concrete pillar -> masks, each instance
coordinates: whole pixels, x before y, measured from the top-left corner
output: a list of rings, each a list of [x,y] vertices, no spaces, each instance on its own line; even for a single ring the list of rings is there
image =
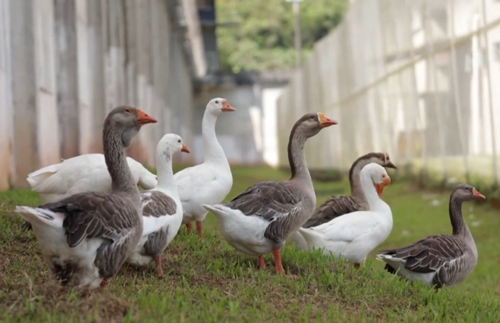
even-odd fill
[[[58,93],[59,121],[61,128],[61,150],[63,158],[69,158],[79,155],[80,134],[79,107],[78,67],[76,23],[76,5],[75,0],[54,0],[55,8],[55,34],[57,50],[57,60],[58,64],[57,75]]]
[[[60,138],[58,118],[58,109],[56,96],[58,92],[56,82],[56,64],[54,30],[54,4],[53,0],[32,1],[34,9],[34,31],[35,49],[34,54],[36,70],[36,85],[37,93],[36,97],[37,117],[37,136],[38,156],[40,165],[34,165],[36,170],[38,167],[60,162]]]
[[[106,20],[103,33],[105,37],[104,41],[105,45],[105,73],[106,101],[106,113],[118,105],[128,104],[126,92],[127,92],[125,76],[125,56],[124,48],[126,47],[125,36],[125,8],[123,2],[112,0],[105,1]]]
[[[33,170],[33,166],[38,164],[38,149],[36,141],[37,133],[36,125],[37,121],[36,98],[36,79],[32,76],[35,70],[34,49],[34,22],[32,18],[34,14],[32,2],[27,1],[11,1],[10,6],[10,17],[17,17],[11,20],[11,29],[12,89],[14,109],[14,134],[16,142],[14,148],[14,152],[16,163],[16,174],[14,181],[14,186],[27,186],[26,175]]]
[[[84,154],[92,152],[94,133],[92,116],[93,114],[93,108],[91,104],[90,66],[88,48],[88,37],[89,31],[88,27],[87,4],[87,0],[76,0],[76,18],[77,56],[77,73],[78,95],[79,121],[80,136],[79,147],[79,153]]]
[[[0,190],[4,190],[9,188],[9,181],[15,179],[10,177],[15,175],[15,164],[13,146],[14,148],[13,123],[13,108],[11,92],[12,91],[11,80],[11,54],[10,25],[9,0],[0,1],[0,117]]]
[[[14,135],[15,141],[14,152],[16,164],[16,174],[13,184],[19,187],[27,186],[26,175],[40,167],[59,160],[59,138],[55,96],[56,90],[54,75],[54,63],[53,16],[53,4],[51,0],[33,1],[10,1],[10,17],[16,17],[10,21],[11,31],[12,93],[14,108]]]
[[[107,18],[106,13],[106,1],[92,0],[87,3],[88,37],[88,59],[89,63],[88,67],[90,83],[90,105],[92,112],[92,124],[91,126],[93,134],[92,141],[92,152],[102,152],[102,130],[103,122],[106,116],[105,69],[104,61],[105,53],[105,42],[104,25]]]

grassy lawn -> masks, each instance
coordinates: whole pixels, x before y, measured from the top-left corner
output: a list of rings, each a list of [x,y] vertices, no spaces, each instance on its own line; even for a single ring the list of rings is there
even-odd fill
[[[154,268],[130,268],[110,280],[106,288],[83,295],[61,288],[50,279],[46,266],[41,260],[38,245],[31,233],[22,230],[20,217],[12,211],[16,205],[35,205],[39,203],[38,195],[26,190],[0,192],[0,321],[11,322],[269,322],[397,322],[500,322],[500,235],[500,213],[486,204],[481,205],[470,202],[464,205],[464,214],[478,246],[479,262],[471,276],[460,286],[436,292],[419,284],[410,284],[382,271],[383,264],[372,257],[358,271],[348,264],[321,255],[317,252],[300,252],[289,244],[283,251],[283,263],[286,271],[296,274],[298,278],[275,275],[272,255],[266,256],[267,270],[257,270],[256,259],[236,251],[225,242],[219,233],[214,216],[210,214],[205,222],[205,240],[202,244],[196,235],[187,236],[184,227],[166,251],[163,266],[166,277],[160,281],[155,275]],[[394,218],[394,228],[388,240],[376,250],[406,245],[426,235],[451,232],[447,210],[448,192],[419,192],[410,183],[394,181],[384,192],[384,199],[391,205]],[[229,199],[253,183],[264,180],[285,179],[287,175],[265,167],[233,167],[234,183]],[[316,183],[319,204],[331,194],[347,193],[347,183]]]

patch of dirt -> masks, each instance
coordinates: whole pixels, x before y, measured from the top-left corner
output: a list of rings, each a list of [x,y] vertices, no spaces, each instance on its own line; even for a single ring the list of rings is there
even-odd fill
[[[125,317],[130,312],[130,303],[127,301],[109,294],[105,291],[79,292],[73,294],[71,289],[63,287],[58,284],[53,280],[48,278],[42,283],[38,282],[34,282],[27,276],[24,282],[10,285],[6,290],[2,285],[2,293],[0,297],[0,301],[1,307],[4,307],[2,313],[10,316],[27,318],[39,315],[39,309],[57,309],[58,314],[65,314],[72,316],[85,314],[88,317],[79,317],[80,322],[88,319],[89,314],[94,322],[123,322]]]

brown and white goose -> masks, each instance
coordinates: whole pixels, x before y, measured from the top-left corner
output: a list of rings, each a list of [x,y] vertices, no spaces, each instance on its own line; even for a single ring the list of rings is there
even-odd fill
[[[358,158],[352,165],[349,171],[349,180],[351,195],[347,196],[340,195],[338,196],[333,196],[328,199],[319,207],[316,210],[308,221],[302,226],[306,228],[317,226],[327,222],[341,215],[357,211],[363,211],[368,210],[369,206],[365,195],[361,187],[360,178],[361,169],[365,166],[371,163],[375,163],[387,168],[397,169],[390,159],[388,153],[372,152]]]
[[[128,263],[139,265],[147,265],[154,260],[156,265],[156,271],[159,278],[163,277],[164,275],[161,265],[161,255],[177,234],[181,225],[183,214],[182,206],[173,176],[172,163],[172,155],[181,151],[187,153],[191,152],[183,142],[181,137],[175,134],[166,134],[158,143],[156,151],[156,164],[158,180],[158,185],[150,191],[140,191],[142,205],[143,223],[143,229],[142,236],[132,255],[127,260]]]
[[[202,205],[208,210],[215,214],[224,238],[236,249],[245,253],[259,257],[259,267],[264,269],[265,265],[263,255],[272,252],[274,256],[276,273],[283,273],[284,271],[281,261],[280,250],[288,236],[302,226],[307,220],[314,209],[316,198],[310,174],[306,164],[304,146],[307,139],[317,134],[322,128],[337,124],[334,120],[327,118],[321,113],[313,113],[305,115],[296,122],[291,131],[288,146],[288,155],[291,172],[291,178],[285,181],[277,182],[278,181],[263,182],[253,185],[227,203],[212,205]]]
[[[112,179],[112,193],[96,192],[89,192],[73,195],[55,203],[46,204],[38,207],[17,206],[16,210],[26,221],[30,223],[39,242],[43,257],[58,280],[64,285],[93,289],[106,284],[106,280],[117,272],[140,239],[142,232],[141,202],[136,184],[133,180],[126,160],[125,149],[144,124],[158,122],[138,108],[126,107],[117,107],[110,112],[104,121],[103,134],[103,145],[105,158],[109,173]]]
[[[369,207],[367,199],[361,186],[360,175],[362,168],[371,163],[375,163],[387,168],[398,169],[390,159],[388,153],[376,152],[371,152],[356,159],[349,169],[349,180],[351,195],[347,196],[341,195],[333,196],[328,199],[320,206],[316,209],[311,217],[302,227],[307,228],[317,227],[330,221],[342,215],[358,211],[368,211]],[[299,230],[291,235],[291,241],[297,244],[299,249],[304,250],[308,248],[307,242],[303,238]]]
[[[420,240],[407,247],[397,249],[387,250],[377,255],[377,259],[386,262],[385,269],[389,272],[414,281],[422,281],[425,285],[434,286],[438,289],[444,286],[452,286],[460,283],[471,273],[477,263],[478,253],[473,237],[462,215],[461,205],[463,201],[474,199],[485,199],[485,197],[472,186],[465,184],[456,186],[450,197],[449,208],[450,219],[453,230],[451,235],[433,235]]]

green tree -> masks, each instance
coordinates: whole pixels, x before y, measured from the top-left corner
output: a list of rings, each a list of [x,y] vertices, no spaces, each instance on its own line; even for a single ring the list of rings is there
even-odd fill
[[[244,71],[259,71],[269,69],[291,67],[295,65],[294,36],[292,4],[283,0],[216,0],[217,22],[236,22],[236,25],[217,28],[218,46],[221,69],[234,72]],[[310,51],[315,41],[325,36],[340,22],[348,4],[348,0],[306,0],[300,3],[301,30],[302,36],[303,55]]]

